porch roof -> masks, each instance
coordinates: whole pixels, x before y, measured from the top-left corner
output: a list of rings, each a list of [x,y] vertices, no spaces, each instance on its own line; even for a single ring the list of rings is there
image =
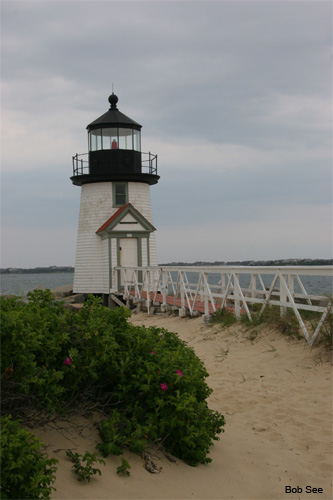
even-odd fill
[[[128,213],[130,213],[139,221],[150,231],[154,231],[157,229],[130,203],[129,202],[121,207],[96,231],[96,234],[100,234],[107,230],[107,228],[111,225],[112,227]]]

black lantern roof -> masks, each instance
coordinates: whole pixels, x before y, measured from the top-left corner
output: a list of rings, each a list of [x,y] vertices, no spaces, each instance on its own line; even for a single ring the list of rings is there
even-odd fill
[[[113,127],[123,126],[126,128],[132,128],[138,130],[142,129],[142,126],[118,110],[117,106],[118,98],[113,92],[108,99],[111,105],[109,110],[86,127],[89,130],[106,127]]]

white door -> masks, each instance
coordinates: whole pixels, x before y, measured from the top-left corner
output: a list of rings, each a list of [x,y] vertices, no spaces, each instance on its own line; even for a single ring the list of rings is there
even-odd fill
[[[138,264],[138,253],[137,238],[120,238],[120,266],[125,267],[136,267]],[[127,280],[132,280],[132,273],[127,272],[126,274]],[[121,285],[124,285],[123,273],[121,273]]]

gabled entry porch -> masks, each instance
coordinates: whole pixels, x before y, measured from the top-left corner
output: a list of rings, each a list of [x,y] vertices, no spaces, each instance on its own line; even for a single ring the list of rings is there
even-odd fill
[[[104,268],[109,271],[105,275],[105,279],[108,280],[108,286],[109,292],[118,291],[119,285],[123,287],[124,283],[123,276],[120,271],[114,271],[115,266],[122,267],[150,266],[150,235],[156,228],[130,203],[119,208],[96,232],[102,239],[102,246],[103,260],[105,264]]]

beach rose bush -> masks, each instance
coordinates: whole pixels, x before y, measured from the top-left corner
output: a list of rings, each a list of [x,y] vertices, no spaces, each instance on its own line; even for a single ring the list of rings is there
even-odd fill
[[[132,451],[143,451],[149,441],[161,442],[168,451],[192,465],[209,462],[208,454],[210,447],[221,432],[225,422],[222,415],[209,409],[206,400],[212,391],[208,386],[205,380],[208,374],[203,364],[193,351],[175,334],[164,329],[136,327],[127,323],[127,329],[116,332],[116,341],[123,347],[118,351],[116,391],[118,400],[125,402],[121,410],[114,411],[110,418],[103,422],[100,431],[103,441],[98,447],[105,454],[121,454],[123,446],[127,446]]]
[[[39,439],[26,429],[22,428],[18,421],[13,421],[10,416],[1,418],[1,499],[50,499],[51,492],[56,489],[51,486],[55,479],[56,465],[59,461],[55,459],[49,459],[46,454],[41,450],[43,446]]]
[[[1,299],[0,319],[1,337],[1,361],[0,366],[2,378],[2,412],[15,414],[29,405],[49,412],[62,411],[78,393],[84,395],[90,390],[94,392],[101,381],[101,376],[107,377],[110,372],[110,359],[118,347],[113,337],[113,329],[117,327],[117,318],[115,314],[112,322],[108,320],[108,309],[101,306],[98,300],[92,299],[77,313],[66,309],[62,302],[55,301],[51,292],[47,290],[28,293],[28,304],[24,303],[18,298]]]
[[[24,409],[28,405],[41,407],[53,411],[58,402],[62,400],[65,389],[62,383],[64,375],[62,363],[65,358],[65,346],[70,345],[70,326],[69,313],[61,303],[55,301],[50,291],[38,291],[28,294],[28,301],[27,305],[17,297],[5,299],[1,297],[0,325],[1,331],[1,361],[0,366],[2,378],[2,413],[10,413],[15,414],[18,408]]]
[[[1,316],[2,349],[1,354],[1,372],[3,383],[1,411],[5,414],[11,413],[17,417],[26,417],[25,409],[37,407],[39,411],[62,412],[75,408],[79,411],[80,407],[99,409],[107,416],[100,426],[101,443],[97,445],[102,454],[122,454],[124,446],[135,452],[143,452],[149,442],[156,442],[171,453],[192,465],[209,462],[209,448],[223,430],[224,420],[223,415],[208,409],[207,400],[212,391],[206,383],[207,371],[192,349],[175,334],[164,329],[139,327],[127,322],[130,312],[124,308],[112,310],[102,306],[100,299],[90,297],[80,311],[70,311],[60,302],[54,300],[50,291],[30,293],[27,305],[18,299],[2,299]]]

